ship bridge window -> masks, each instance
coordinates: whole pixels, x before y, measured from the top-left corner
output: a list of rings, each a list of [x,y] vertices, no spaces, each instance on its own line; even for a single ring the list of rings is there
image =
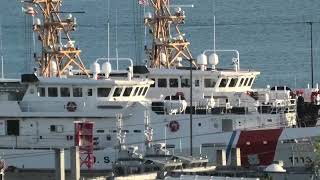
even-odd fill
[[[195,83],[195,87],[199,87],[200,85],[200,80],[196,80],[194,81]]]
[[[206,88],[210,88],[215,87],[216,83],[217,82],[213,79],[204,79],[204,85]]]
[[[169,79],[169,83],[170,87],[178,87],[178,79],[173,78],[175,79]]]
[[[134,96],[136,96],[139,89],[139,87],[136,87],[134,91],[133,97]]]
[[[58,91],[57,87],[48,87],[48,97],[57,97],[58,95]]]
[[[97,88],[97,96],[100,97],[108,97],[111,90],[111,88]]]
[[[181,79],[181,87],[184,88],[190,88],[191,84],[190,79]]]
[[[127,97],[130,96],[131,93],[133,88],[131,87],[127,87],[129,88],[126,88],[123,94],[123,96]]]
[[[73,90],[73,97],[82,97],[83,96],[82,92],[82,88],[76,87],[74,87]]]
[[[239,85],[239,87],[241,87],[244,81],[244,78],[241,78]]]
[[[88,89],[87,92],[87,96],[93,96],[93,89]]]
[[[67,87],[61,87],[60,90],[60,96],[63,97],[70,97],[70,89]]]
[[[43,97],[47,96],[46,95],[45,92],[45,88],[43,87],[39,87],[37,90],[37,92],[38,96]]]
[[[238,81],[238,78],[232,78],[229,84],[229,87],[235,87]]]
[[[144,87],[141,87],[139,90],[139,94],[138,92],[137,96],[141,96],[143,91]]]
[[[219,87],[226,87],[227,83],[228,80],[226,79],[221,79],[221,81],[219,85]]]
[[[153,81],[155,82],[149,86],[151,87],[155,87],[155,84],[156,82],[154,78],[151,78],[152,82]]]
[[[165,79],[158,79],[158,87],[163,88],[163,87],[167,87],[167,80]]]
[[[249,78],[246,78],[244,82],[243,86],[247,86],[247,84],[249,80]]]
[[[253,83],[253,79],[255,78],[251,78],[248,84],[248,86],[251,86]]]
[[[149,87],[145,87],[143,92],[142,96],[145,96],[147,92],[148,88]]]
[[[122,90],[122,88],[118,88],[120,87],[116,88],[113,94],[114,97],[118,97],[121,96]]]

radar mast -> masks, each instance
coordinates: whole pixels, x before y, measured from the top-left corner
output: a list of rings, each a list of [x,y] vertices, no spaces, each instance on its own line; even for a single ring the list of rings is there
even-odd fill
[[[150,60],[150,67],[155,68],[165,67],[166,68],[176,67],[181,65],[180,63],[182,59],[192,61],[192,56],[190,51],[188,47],[190,44],[181,32],[179,26],[184,23],[185,19],[185,13],[180,7],[176,7],[173,13],[170,10],[170,0],[149,0],[148,3],[154,10],[153,16],[150,12],[145,14],[144,22],[145,26],[149,27],[149,32],[153,35],[152,49],[146,49],[148,57]]]
[[[25,10],[27,14],[33,16],[33,28],[34,32],[38,33],[38,38],[42,43],[42,52],[40,57],[35,56],[35,62],[39,65],[38,74],[45,77],[60,77],[69,73],[73,69],[71,68],[79,69],[79,72],[88,76],[89,75],[81,59],[80,55],[81,51],[75,45],[75,41],[73,41],[70,35],[75,30],[77,25],[76,18],[69,14],[67,18],[63,19],[60,14],[67,12],[61,12],[62,0],[31,0],[29,1],[23,1],[28,6]],[[41,14],[42,16],[42,20],[36,17]]]

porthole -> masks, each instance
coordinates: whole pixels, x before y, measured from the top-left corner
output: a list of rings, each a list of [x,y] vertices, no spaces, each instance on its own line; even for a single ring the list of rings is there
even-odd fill
[[[199,128],[201,125],[201,123],[198,123]]]

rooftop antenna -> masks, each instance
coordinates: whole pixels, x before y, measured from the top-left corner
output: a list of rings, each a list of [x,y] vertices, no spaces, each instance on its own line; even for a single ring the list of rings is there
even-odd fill
[[[153,130],[151,126],[150,125],[149,113],[146,111],[144,112],[144,116],[145,132],[144,130],[145,136],[145,146],[148,148],[150,148],[152,144],[153,138]]]
[[[110,11],[109,13],[110,9],[110,0],[108,0],[107,9],[107,19],[108,17],[107,22],[107,40],[108,38],[107,43],[107,58],[109,62],[110,54],[110,31],[109,33],[110,29]]]
[[[0,46],[1,60],[1,79],[4,79],[4,60],[3,53],[4,55],[3,51],[3,47],[2,32],[2,24],[0,21]]]
[[[314,86],[314,66],[313,51],[313,22],[308,22],[306,23],[310,24],[310,49],[311,65],[311,88],[315,87]]]
[[[80,70],[83,75],[89,76],[88,72],[80,56],[81,50],[76,46],[75,41],[71,38],[71,33],[76,30],[77,24],[77,19],[70,14],[65,18],[60,14],[65,13],[74,13],[61,11],[63,0],[54,1],[32,0],[33,1],[22,0],[23,3],[28,4],[28,9],[23,9],[26,13],[24,14],[34,17],[42,17],[42,19],[37,19],[33,23],[33,31],[37,33],[40,41],[41,41],[41,48],[42,52],[40,57],[34,57],[39,66],[39,72],[40,76],[49,77],[59,77],[70,74],[68,70],[71,66],[76,66]],[[63,41],[61,47],[61,38]],[[75,12],[78,13],[83,13],[81,12]]]
[[[126,133],[127,132],[123,131],[123,127],[122,114],[116,114],[117,122],[117,135],[118,145],[121,151],[122,150],[125,148],[125,141]]]
[[[214,27],[213,31],[214,35],[213,33],[213,42],[214,40],[213,45],[213,49],[215,54],[216,52],[216,28],[215,13],[215,1],[213,0],[212,2],[212,6],[213,20],[213,29]]]
[[[116,60],[117,58],[116,63],[116,69],[119,70],[119,64],[118,57],[119,59],[118,50],[118,9],[116,9]]]
[[[216,53],[216,28],[215,15],[213,16],[214,30],[214,38],[213,36],[214,40],[213,46],[215,47],[213,47],[214,49],[214,53]]]
[[[186,18],[185,13],[181,8],[181,6],[176,8],[171,12],[169,0],[150,0],[150,4],[154,11],[153,15],[147,16],[144,19],[144,23],[149,29],[153,37],[152,47],[146,51],[149,61],[151,62],[150,65],[153,68],[159,68],[163,67],[168,68],[174,68],[179,65],[178,60],[182,58],[191,62],[196,66],[188,47],[191,43],[185,38],[185,34],[180,31],[179,26],[184,24]],[[171,31],[175,31],[177,35],[174,37],[170,37]]]

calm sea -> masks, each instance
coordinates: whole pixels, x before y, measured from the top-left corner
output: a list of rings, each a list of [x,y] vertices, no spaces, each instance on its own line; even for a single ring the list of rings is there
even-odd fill
[[[320,54],[319,50],[320,44],[319,38],[320,32],[320,0],[314,0],[206,0],[173,0],[170,4],[179,5],[194,5],[193,9],[189,7],[184,8],[187,15],[186,24],[181,28],[186,34],[187,39],[192,43],[190,48],[195,57],[204,50],[213,48],[213,16],[216,15],[216,49],[236,49],[240,51],[241,69],[258,69],[261,73],[256,83],[257,86],[262,87],[268,85],[286,85],[292,87],[304,87],[311,82],[311,54],[310,50],[311,42],[311,22],[312,22],[314,69],[315,82],[320,82]],[[85,13],[76,14],[79,26],[77,32],[72,34],[79,47],[83,50],[82,59],[88,64],[97,58],[107,56],[107,22],[109,18],[111,24],[110,35],[110,53],[114,58],[115,54],[117,46],[120,57],[130,57],[140,63],[145,58],[143,53],[144,37],[144,30],[142,24],[143,8],[137,5],[137,0],[110,0],[110,8],[108,12],[108,0],[65,0],[63,9],[67,11],[84,11]],[[5,69],[6,76],[17,77],[21,72],[25,72],[30,59],[26,54],[32,47],[32,37],[28,36],[30,19],[26,18],[21,10],[22,4],[16,0],[0,0],[0,21],[2,25],[2,35],[4,47]],[[232,54],[225,54],[220,56],[220,67],[231,65]],[[116,26],[118,40],[116,45]]]

